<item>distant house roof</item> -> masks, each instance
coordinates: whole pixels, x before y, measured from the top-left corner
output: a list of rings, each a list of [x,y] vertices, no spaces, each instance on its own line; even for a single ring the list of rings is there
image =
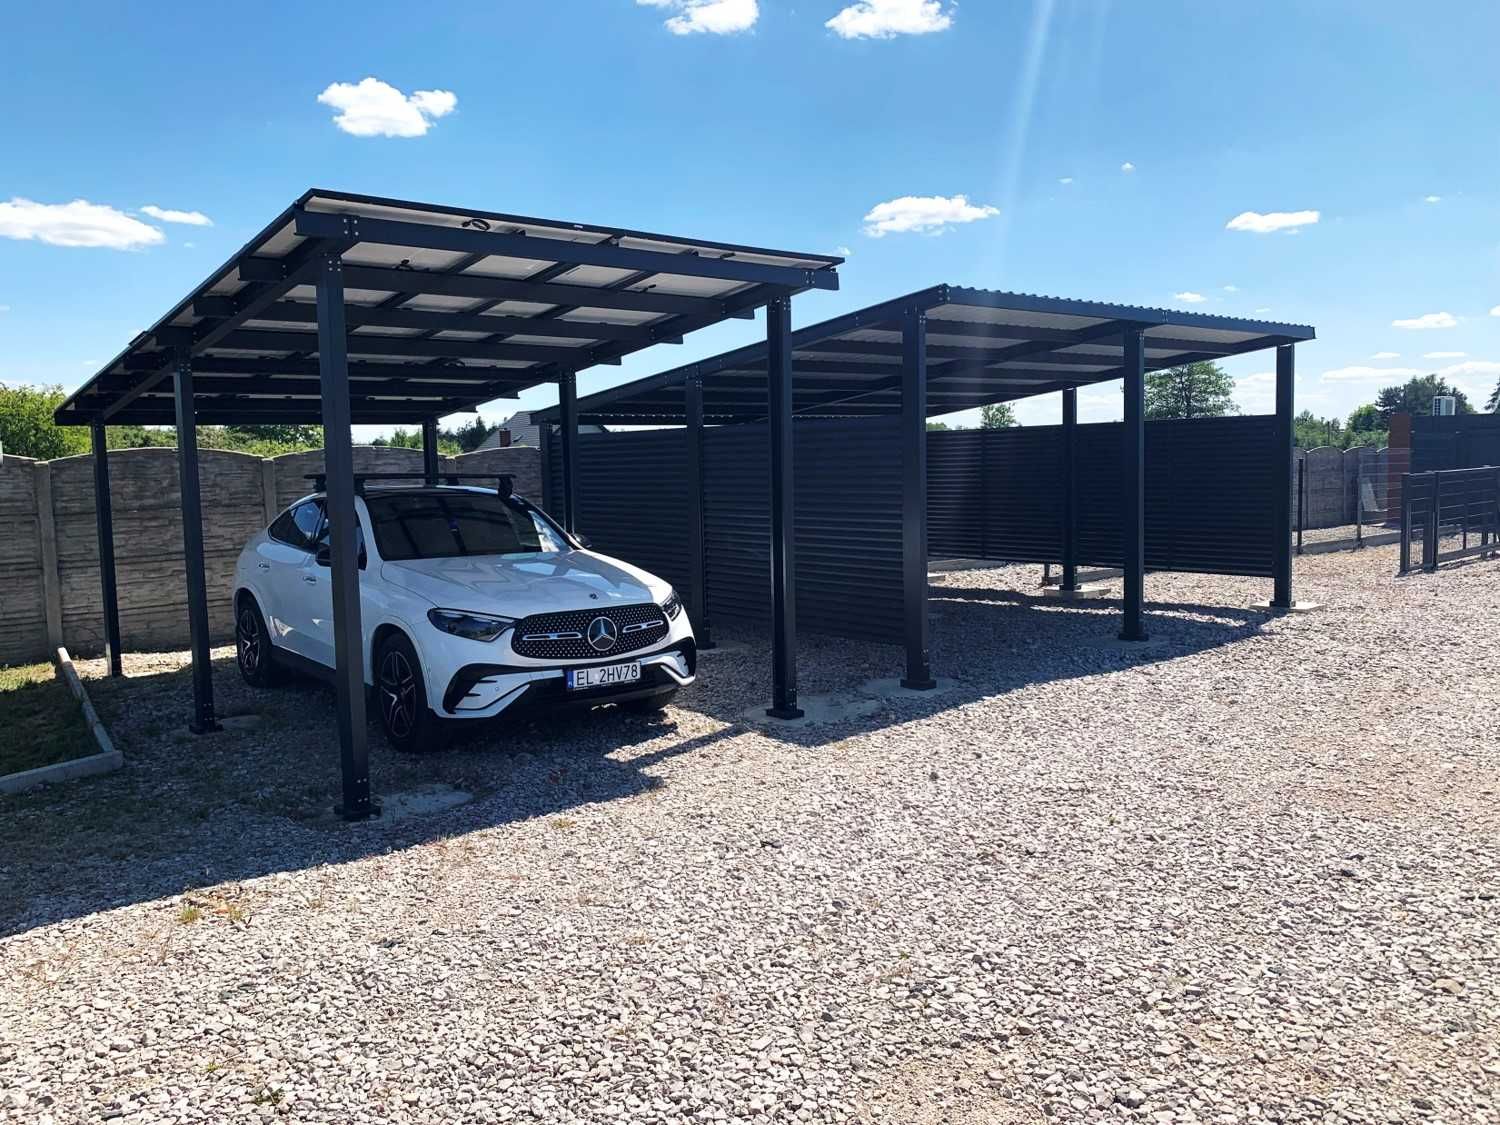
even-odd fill
[[[541,426],[532,422],[531,412],[522,411],[514,414],[499,425],[477,449],[483,450],[501,448],[501,431],[509,431],[511,445],[525,445],[540,448],[541,441],[540,434]],[[604,426],[593,424],[582,424],[578,426],[578,433],[602,433],[607,432]]]

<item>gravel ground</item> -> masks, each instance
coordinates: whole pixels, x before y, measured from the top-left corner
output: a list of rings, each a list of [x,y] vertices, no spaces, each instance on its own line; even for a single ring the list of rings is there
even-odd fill
[[[1299,597],[1326,604],[1318,614],[1269,619],[1242,608],[1267,594],[1266,581],[1180,575],[1150,577],[1152,650],[1122,653],[1090,643],[1114,635],[1118,604],[1037,601],[1038,567],[959,571],[935,579],[934,663],[957,687],[841,726],[767,732],[734,719],[768,691],[763,641],[705,658],[702,683],[658,721],[601,712],[548,726],[492,730],[422,759],[397,759],[372,739],[372,774],[379,793],[442,781],[476,794],[472,802],[436,816],[346,826],[326,815],[336,782],[326,694],[306,685],[250,694],[225,663],[215,682],[223,712],[259,715],[257,724],[196,741],[180,730],[188,691],[180,655],[131,658],[127,682],[90,685],[130,763],[121,773],[0,802],[0,1121],[456,1122],[875,1121],[922,1125],[1060,1121],[1500,1122],[1500,869],[1496,721],[1500,562],[1476,562],[1396,580],[1394,547],[1298,559]],[[896,650],[805,636],[802,693],[845,692],[898,666]]]

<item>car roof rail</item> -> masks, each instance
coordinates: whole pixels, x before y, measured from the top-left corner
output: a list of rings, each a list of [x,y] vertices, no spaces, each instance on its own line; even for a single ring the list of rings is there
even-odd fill
[[[463,474],[439,473],[439,478],[445,485],[456,486],[462,481],[495,481],[497,494],[510,497],[514,492],[513,477],[507,474]],[[356,492],[363,494],[366,481],[403,480],[428,480],[425,473],[400,472],[396,473],[368,473],[354,474],[353,479]],[[304,479],[314,481],[314,492],[326,492],[327,473],[305,474]]]

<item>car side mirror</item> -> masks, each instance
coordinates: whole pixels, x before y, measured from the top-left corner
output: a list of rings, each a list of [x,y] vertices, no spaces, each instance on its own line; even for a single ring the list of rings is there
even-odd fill
[[[331,551],[329,547],[325,546],[319,548],[315,555],[315,562],[317,566],[327,567],[331,566]],[[366,568],[367,560],[367,551],[360,549],[357,564],[358,568],[362,570]]]
[[[586,549],[590,549],[593,545],[590,537],[580,532],[574,532],[573,537],[580,547]]]

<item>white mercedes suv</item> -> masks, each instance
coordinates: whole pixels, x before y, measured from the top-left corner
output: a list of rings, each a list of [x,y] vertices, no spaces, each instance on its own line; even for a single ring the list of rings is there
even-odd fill
[[[643,570],[586,549],[534,504],[512,494],[503,478],[499,490],[462,486],[359,488],[356,498],[365,684],[373,688],[380,721],[392,746],[408,751],[432,746],[442,720],[475,720],[563,706],[615,703],[634,710],[657,711],[696,677],[696,644],[683,604],[669,584]],[[295,502],[245,546],[236,565],[234,597],[238,665],[246,683],[268,687],[283,668],[328,675],[335,664],[327,529],[322,492]]]

